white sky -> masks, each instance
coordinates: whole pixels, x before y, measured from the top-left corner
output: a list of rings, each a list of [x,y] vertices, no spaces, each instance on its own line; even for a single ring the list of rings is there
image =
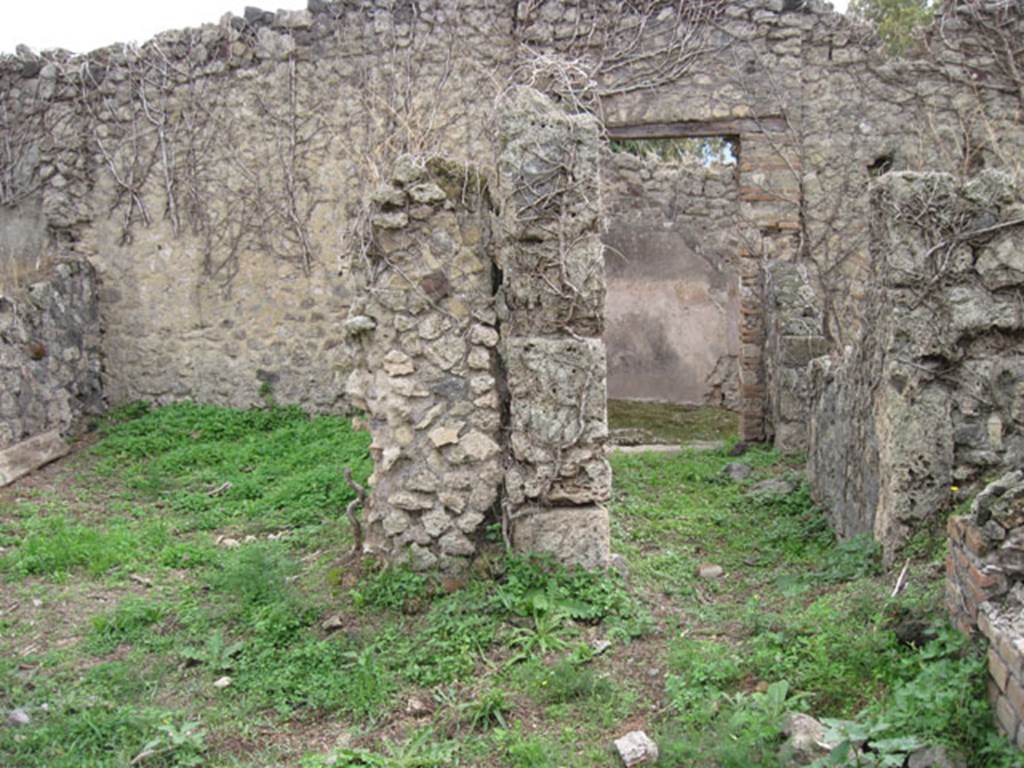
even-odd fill
[[[257,1],[247,0],[9,0],[5,5],[0,26],[0,52],[13,53],[17,44],[23,43],[36,50],[59,47],[78,52],[86,52],[117,42],[143,42],[161,31],[215,22],[228,10],[240,16],[246,4],[259,5]],[[283,0],[287,8],[305,8],[305,0]],[[837,10],[845,10],[848,0],[832,0]],[[277,6],[269,4],[268,10],[276,10]]]

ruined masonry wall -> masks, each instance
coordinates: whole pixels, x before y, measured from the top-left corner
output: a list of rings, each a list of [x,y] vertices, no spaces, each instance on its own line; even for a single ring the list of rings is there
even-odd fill
[[[605,288],[603,248],[600,238],[600,124],[589,114],[568,114],[531,88],[514,89],[503,101],[498,172],[501,204],[499,262],[503,277],[499,301],[502,365],[507,376],[508,410],[508,454],[503,503],[506,536],[517,550],[553,553],[558,559],[591,568],[609,565],[609,514],[601,504],[610,497],[611,471],[604,454],[607,437],[606,354],[603,341]]]
[[[873,186],[874,272],[866,310],[872,319],[855,347],[843,354],[815,360],[810,467],[814,497],[828,512],[839,535],[874,534],[889,558],[917,531],[931,527],[955,501],[954,485],[967,494],[988,474],[1024,464],[1024,316],[1018,293],[1024,286],[1024,191],[1018,178],[998,171],[986,171],[963,185],[944,174],[890,173]]]
[[[608,512],[600,505],[610,494],[611,476],[604,454],[606,436],[605,355],[602,341],[604,286],[602,247],[599,236],[598,126],[593,117],[567,114],[542,94],[526,88],[513,91],[501,104],[503,145],[497,187],[493,192],[475,170],[449,161],[401,158],[390,181],[374,193],[373,236],[359,269],[359,297],[345,325],[357,352],[357,366],[348,381],[347,395],[366,412],[375,467],[366,513],[367,549],[421,569],[464,570],[483,542],[486,524],[500,521],[507,541],[520,550],[550,553],[563,562],[594,568],[609,564]]]
[[[93,269],[86,262],[67,262],[56,265],[47,279],[34,282],[23,289],[0,291],[0,450],[51,429],[66,433],[84,416],[98,414],[102,410],[100,340],[96,277]]]
[[[347,381],[347,394],[355,405],[366,410],[375,470],[370,480],[372,491],[365,514],[367,549],[398,561],[407,558],[416,569],[462,570],[480,542],[484,519],[494,512],[503,476],[498,372],[491,207],[485,183],[473,170],[455,164],[403,157],[390,181],[374,193],[373,237],[360,272],[360,295],[345,328],[357,349],[357,366]]]
[[[949,518],[949,554],[947,559],[946,604],[953,622],[962,631],[971,636],[980,631],[988,641],[988,693],[1000,730],[1020,747],[1024,748],[1024,588],[1024,472],[1019,470],[1009,473],[988,486],[974,501],[969,515]]]

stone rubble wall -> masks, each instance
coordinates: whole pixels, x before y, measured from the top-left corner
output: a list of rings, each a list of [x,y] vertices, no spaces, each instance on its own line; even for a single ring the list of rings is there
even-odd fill
[[[389,182],[374,192],[373,235],[360,271],[359,297],[345,328],[359,350],[358,365],[347,381],[347,394],[355,405],[367,412],[375,470],[370,482],[373,489],[365,512],[367,549],[397,560],[407,556],[416,569],[463,570],[483,533],[481,525],[495,507],[503,477],[498,372],[491,206],[487,185],[474,169],[454,163],[403,157]]]
[[[933,527],[960,493],[976,489],[987,475],[1024,463],[1024,317],[1018,295],[1024,284],[1024,195],[1019,178],[997,171],[985,171],[962,185],[946,174],[889,173],[873,186],[874,271],[867,309],[872,320],[853,349],[813,362],[810,471],[815,499],[827,510],[839,535],[874,534],[890,560],[915,532]]]
[[[569,114],[537,91],[521,88],[506,96],[500,106],[503,149],[494,191],[474,168],[455,162],[406,156],[399,161],[389,182],[373,193],[372,237],[359,264],[359,297],[344,326],[358,352],[357,366],[347,381],[347,397],[366,413],[375,468],[366,514],[366,549],[424,570],[464,571],[483,542],[486,525],[501,522],[507,541],[520,550],[550,553],[563,562],[597,569],[609,562],[609,518],[601,503],[609,497],[612,474],[604,455],[607,432],[603,330],[604,273],[600,237],[599,126],[591,116]]]
[[[98,290],[95,272],[87,262],[69,261],[55,265],[50,276],[20,289],[0,291],[0,450],[52,429],[65,434],[82,425],[83,417],[99,414],[104,406],[102,395]]]
[[[603,246],[600,237],[601,191],[599,169],[601,138],[600,124],[589,114],[570,114],[533,89],[519,88],[507,95],[501,105],[501,153],[497,161],[501,207],[498,261],[503,276],[499,303],[502,367],[507,378],[508,448],[503,503],[507,538],[517,550],[554,553],[560,560],[593,568],[609,565],[609,514],[602,505],[611,495],[611,471],[604,454],[607,439],[606,354],[603,340],[605,287]]]
[[[975,499],[968,515],[949,518],[949,553],[947,558],[946,603],[953,623],[965,634],[974,635],[979,632],[988,640],[988,693],[999,729],[1019,747],[1024,748],[1024,588],[1024,472],[1015,469],[989,485]]]
[[[865,28],[817,0],[718,0],[681,4],[658,14],[622,13],[619,2],[428,0],[412,4],[314,1],[307,10],[269,13],[254,9],[199,28],[163,33],[141,47],[113,46],[81,57],[60,51],[0,58],[0,132],[10,150],[0,162],[0,268],[17,274],[66,255],[91,261],[102,280],[104,390],[112,404],[141,398],[161,402],[190,398],[238,406],[258,404],[268,389],[277,400],[323,411],[346,411],[344,386],[359,353],[339,329],[359,297],[357,259],[366,233],[369,191],[390,177],[399,154],[437,155],[478,164],[489,178],[499,149],[493,118],[495,99],[513,83],[524,82],[597,113],[609,135],[628,127],[656,137],[683,125],[739,140],[735,210],[727,213],[739,240],[738,394],[744,438],[773,440],[786,451],[806,447],[807,431],[790,392],[800,375],[785,330],[805,305],[781,306],[769,269],[778,261],[805,264],[816,294],[811,346],[825,339],[835,354],[857,341],[867,317],[870,274],[868,180],[884,169],[965,171],[1018,164],[1024,142],[1020,102],[967,6],[1007,15],[1006,28],[1021,24],[1019,4],[948,3],[923,44],[931,55],[888,58]]]
[[[344,384],[354,365],[354,352],[340,328],[357,296],[352,260],[364,235],[369,192],[389,177],[393,163],[401,153],[438,154],[463,160],[488,156],[491,98],[509,71],[514,48],[507,4],[483,0],[456,3],[436,0],[400,6],[362,1],[349,3],[312,2],[308,10],[273,13],[254,10],[197,28],[165,32],[142,46],[113,46],[79,57],[60,51],[0,60],[0,129],[16,154],[17,189],[0,189],[0,262],[35,260],[34,250],[69,253],[92,262],[100,276],[105,390],[114,405],[140,398],[161,403],[189,398],[235,406],[260,405],[268,389],[279,403],[298,403],[311,411],[347,411]]]

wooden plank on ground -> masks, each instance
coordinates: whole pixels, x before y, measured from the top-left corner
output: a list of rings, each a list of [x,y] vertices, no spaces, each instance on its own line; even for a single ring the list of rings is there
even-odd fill
[[[70,447],[63,439],[57,429],[33,437],[0,451],[0,487],[6,486],[23,476],[69,453]]]

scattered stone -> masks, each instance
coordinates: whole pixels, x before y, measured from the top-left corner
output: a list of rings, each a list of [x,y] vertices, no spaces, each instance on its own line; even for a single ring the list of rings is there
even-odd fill
[[[383,366],[386,372],[391,376],[402,376],[409,375],[415,372],[415,367],[408,355],[398,350],[393,350],[385,356]]]
[[[789,713],[783,723],[783,734],[787,738],[780,751],[783,763],[794,765],[808,765],[828,755],[837,744],[827,742],[825,726],[813,717],[804,713]]]
[[[442,510],[436,509],[432,509],[421,516],[420,521],[428,535],[432,538],[436,538],[446,531],[452,524],[451,518]]]
[[[26,440],[0,451],[0,487],[6,486],[21,477],[65,455],[70,451],[70,447],[62,438],[56,429]]]
[[[616,553],[610,556],[609,563],[609,567],[619,572],[623,578],[629,578],[629,567],[627,561],[623,555]]]
[[[743,441],[739,441],[729,450],[728,455],[731,457],[738,457],[744,455],[749,449],[749,444]]]
[[[747,464],[736,462],[731,462],[724,467],[723,472],[728,478],[734,482],[739,482],[750,477],[753,472],[752,467]]]
[[[225,689],[231,685],[233,681],[230,676],[222,676],[213,683],[214,687],[221,690]]]
[[[425,169],[420,161],[413,156],[408,154],[400,156],[396,161],[392,173],[394,180],[403,185],[408,185],[422,178],[424,174]]]
[[[659,753],[656,743],[642,731],[631,731],[613,742],[626,768],[637,765],[652,764],[658,759]]]
[[[594,641],[591,645],[591,649],[594,655],[601,655],[612,646],[612,642],[605,639],[601,639]]]
[[[240,542],[235,538],[223,536],[220,536],[214,541],[220,546],[230,549],[236,548],[240,546]]]
[[[405,709],[406,714],[415,718],[420,718],[428,716],[434,712],[430,702],[415,696],[408,698]]]
[[[933,746],[917,750],[909,755],[906,764],[906,768],[966,768],[966,762],[960,755],[951,755],[944,746]]]
[[[327,632],[331,632],[339,630],[345,625],[343,614],[335,614],[324,620],[321,624],[321,629]]]
[[[275,23],[279,26],[287,28],[302,29],[312,26],[312,17],[310,11],[304,10],[279,10],[276,15]]]
[[[29,725],[31,722],[31,718],[25,710],[18,708],[9,712],[6,720],[7,724],[14,727],[25,726]]]
[[[409,217],[404,211],[396,211],[394,212],[383,212],[373,216],[372,222],[375,227],[382,229],[395,230],[404,228],[408,225]]]
[[[498,332],[495,329],[485,325],[477,324],[471,329],[470,338],[471,343],[481,345],[489,348],[497,346],[499,338]]]
[[[713,580],[721,578],[725,573],[724,568],[715,564],[705,563],[698,566],[697,574],[699,578],[707,580]]]
[[[442,202],[447,199],[445,192],[437,185],[433,183],[420,183],[409,187],[408,192],[410,198],[417,203],[428,204]]]
[[[787,495],[795,490],[795,486],[790,481],[774,478],[762,481],[751,487],[747,492],[748,495],[757,496],[768,496],[775,497]]]

